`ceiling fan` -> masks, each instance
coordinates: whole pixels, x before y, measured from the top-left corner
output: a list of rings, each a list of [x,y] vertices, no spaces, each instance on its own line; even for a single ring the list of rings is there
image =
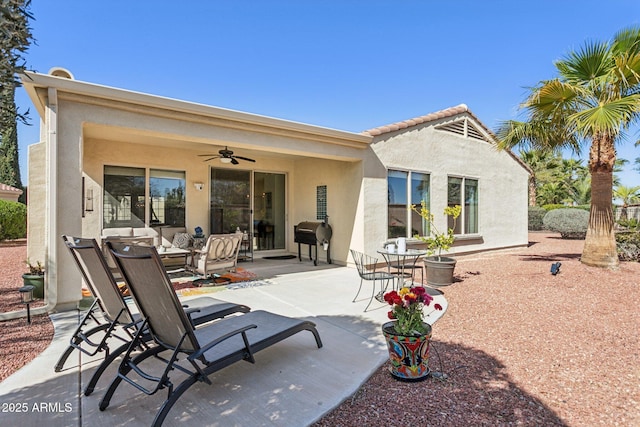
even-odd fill
[[[245,157],[239,156],[235,156],[233,151],[229,150],[226,145],[225,148],[218,151],[218,155],[208,154],[202,154],[198,156],[205,157],[209,157],[203,161],[207,162],[214,159],[219,158],[222,163],[230,163],[235,165],[239,164],[238,159],[251,162],[255,162],[256,160]]]

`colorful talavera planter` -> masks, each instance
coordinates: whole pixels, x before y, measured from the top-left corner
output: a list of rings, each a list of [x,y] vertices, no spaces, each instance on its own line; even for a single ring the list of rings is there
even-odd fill
[[[406,336],[397,334],[394,328],[394,322],[387,322],[382,326],[382,330],[387,343],[390,361],[390,374],[397,379],[408,381],[416,381],[426,379],[430,372],[428,363],[429,359],[429,350],[431,335],[431,326],[425,323],[426,333],[422,335],[412,335]]]

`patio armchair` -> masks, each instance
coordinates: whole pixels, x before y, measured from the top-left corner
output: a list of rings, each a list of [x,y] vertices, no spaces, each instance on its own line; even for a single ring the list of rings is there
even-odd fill
[[[120,290],[104,258],[96,240],[64,236],[63,239],[95,300],[71,337],[70,343],[57,362],[54,369],[57,372],[61,371],[68,358],[75,349],[91,357],[103,351],[105,358],[88,383],[84,395],[91,395],[100,377],[109,364],[127,349],[137,330],[136,324],[141,320],[140,314],[131,311]],[[209,297],[199,297],[185,302],[181,307],[191,323],[195,326],[239,312],[247,312],[251,309],[244,305],[232,303]],[[116,348],[110,345],[115,338],[121,344]],[[151,339],[147,333],[143,339]]]
[[[163,389],[168,389],[168,395],[157,412],[152,426],[160,426],[173,405],[196,382],[201,381],[211,385],[210,375],[234,363],[242,360],[255,363],[255,353],[304,330],[310,331],[314,335],[317,347],[322,348],[322,342],[313,322],[287,317],[264,311],[256,311],[219,320],[195,329],[182,309],[155,248],[108,243],[111,252],[139,310],[144,319],[134,340],[123,357],[116,376],[99,405],[100,411],[107,408],[119,384],[124,381],[150,396]],[[143,331],[148,329],[155,345],[140,353],[136,352]],[[173,384],[169,375],[176,370],[188,376],[178,384]],[[160,357],[163,352],[170,353]]]
[[[232,234],[218,234],[209,236],[203,249],[194,251],[194,258],[192,262],[192,268],[195,273],[200,275],[205,279],[211,274],[218,271],[235,271],[237,264],[240,245],[243,238],[243,233],[234,233]]]
[[[352,249],[350,251],[355,263],[361,280],[358,291],[352,302],[355,302],[362,288],[363,281],[372,281],[372,295],[364,311],[366,312],[376,295],[376,281],[385,281],[386,283],[383,289],[382,284],[380,284],[380,291],[378,294],[379,300],[382,301],[382,296],[385,290],[387,289],[389,281],[394,282],[396,278],[396,276],[388,272],[376,271],[378,259]]]

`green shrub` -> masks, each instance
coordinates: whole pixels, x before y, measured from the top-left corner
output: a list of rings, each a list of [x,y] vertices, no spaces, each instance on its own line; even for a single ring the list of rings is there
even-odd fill
[[[618,256],[621,261],[635,261],[640,262],[640,232],[619,232],[615,234],[616,239]]]
[[[631,219],[623,220],[618,220],[618,224],[625,229],[629,230],[630,231],[640,231],[640,222],[638,219],[634,218],[629,218]]]
[[[542,206],[545,211],[549,212],[549,211],[557,209],[567,208],[567,206],[560,204],[547,204]]]
[[[26,237],[26,228],[27,208],[24,204],[17,202],[2,200],[0,200],[0,241],[8,239],[16,239]]]
[[[555,209],[548,212],[543,219],[543,223],[548,230],[559,232],[564,239],[585,239],[589,218],[589,212],[580,209],[566,208],[564,209]]]
[[[544,226],[543,222],[543,218],[547,212],[544,208],[537,206],[530,206],[528,209],[528,231],[536,231],[543,230]]]
[[[546,204],[548,205],[544,205],[541,207],[547,211],[547,212],[552,210],[561,209],[579,209],[583,210],[590,211],[590,205],[583,205],[569,206],[561,204]]]

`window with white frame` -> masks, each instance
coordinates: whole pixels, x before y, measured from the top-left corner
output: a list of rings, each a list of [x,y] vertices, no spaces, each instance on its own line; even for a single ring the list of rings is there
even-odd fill
[[[411,206],[419,206],[423,200],[429,208],[429,196],[430,176],[424,173],[412,171],[388,170],[388,238],[405,237],[412,237],[416,235],[429,235],[429,230],[428,223],[415,212],[412,211]]]
[[[478,180],[464,177],[448,177],[448,207],[459,205],[463,208],[460,216],[457,220],[454,227],[452,216],[448,218],[448,227],[454,229],[454,234],[458,235],[467,234],[474,234],[478,233]]]

